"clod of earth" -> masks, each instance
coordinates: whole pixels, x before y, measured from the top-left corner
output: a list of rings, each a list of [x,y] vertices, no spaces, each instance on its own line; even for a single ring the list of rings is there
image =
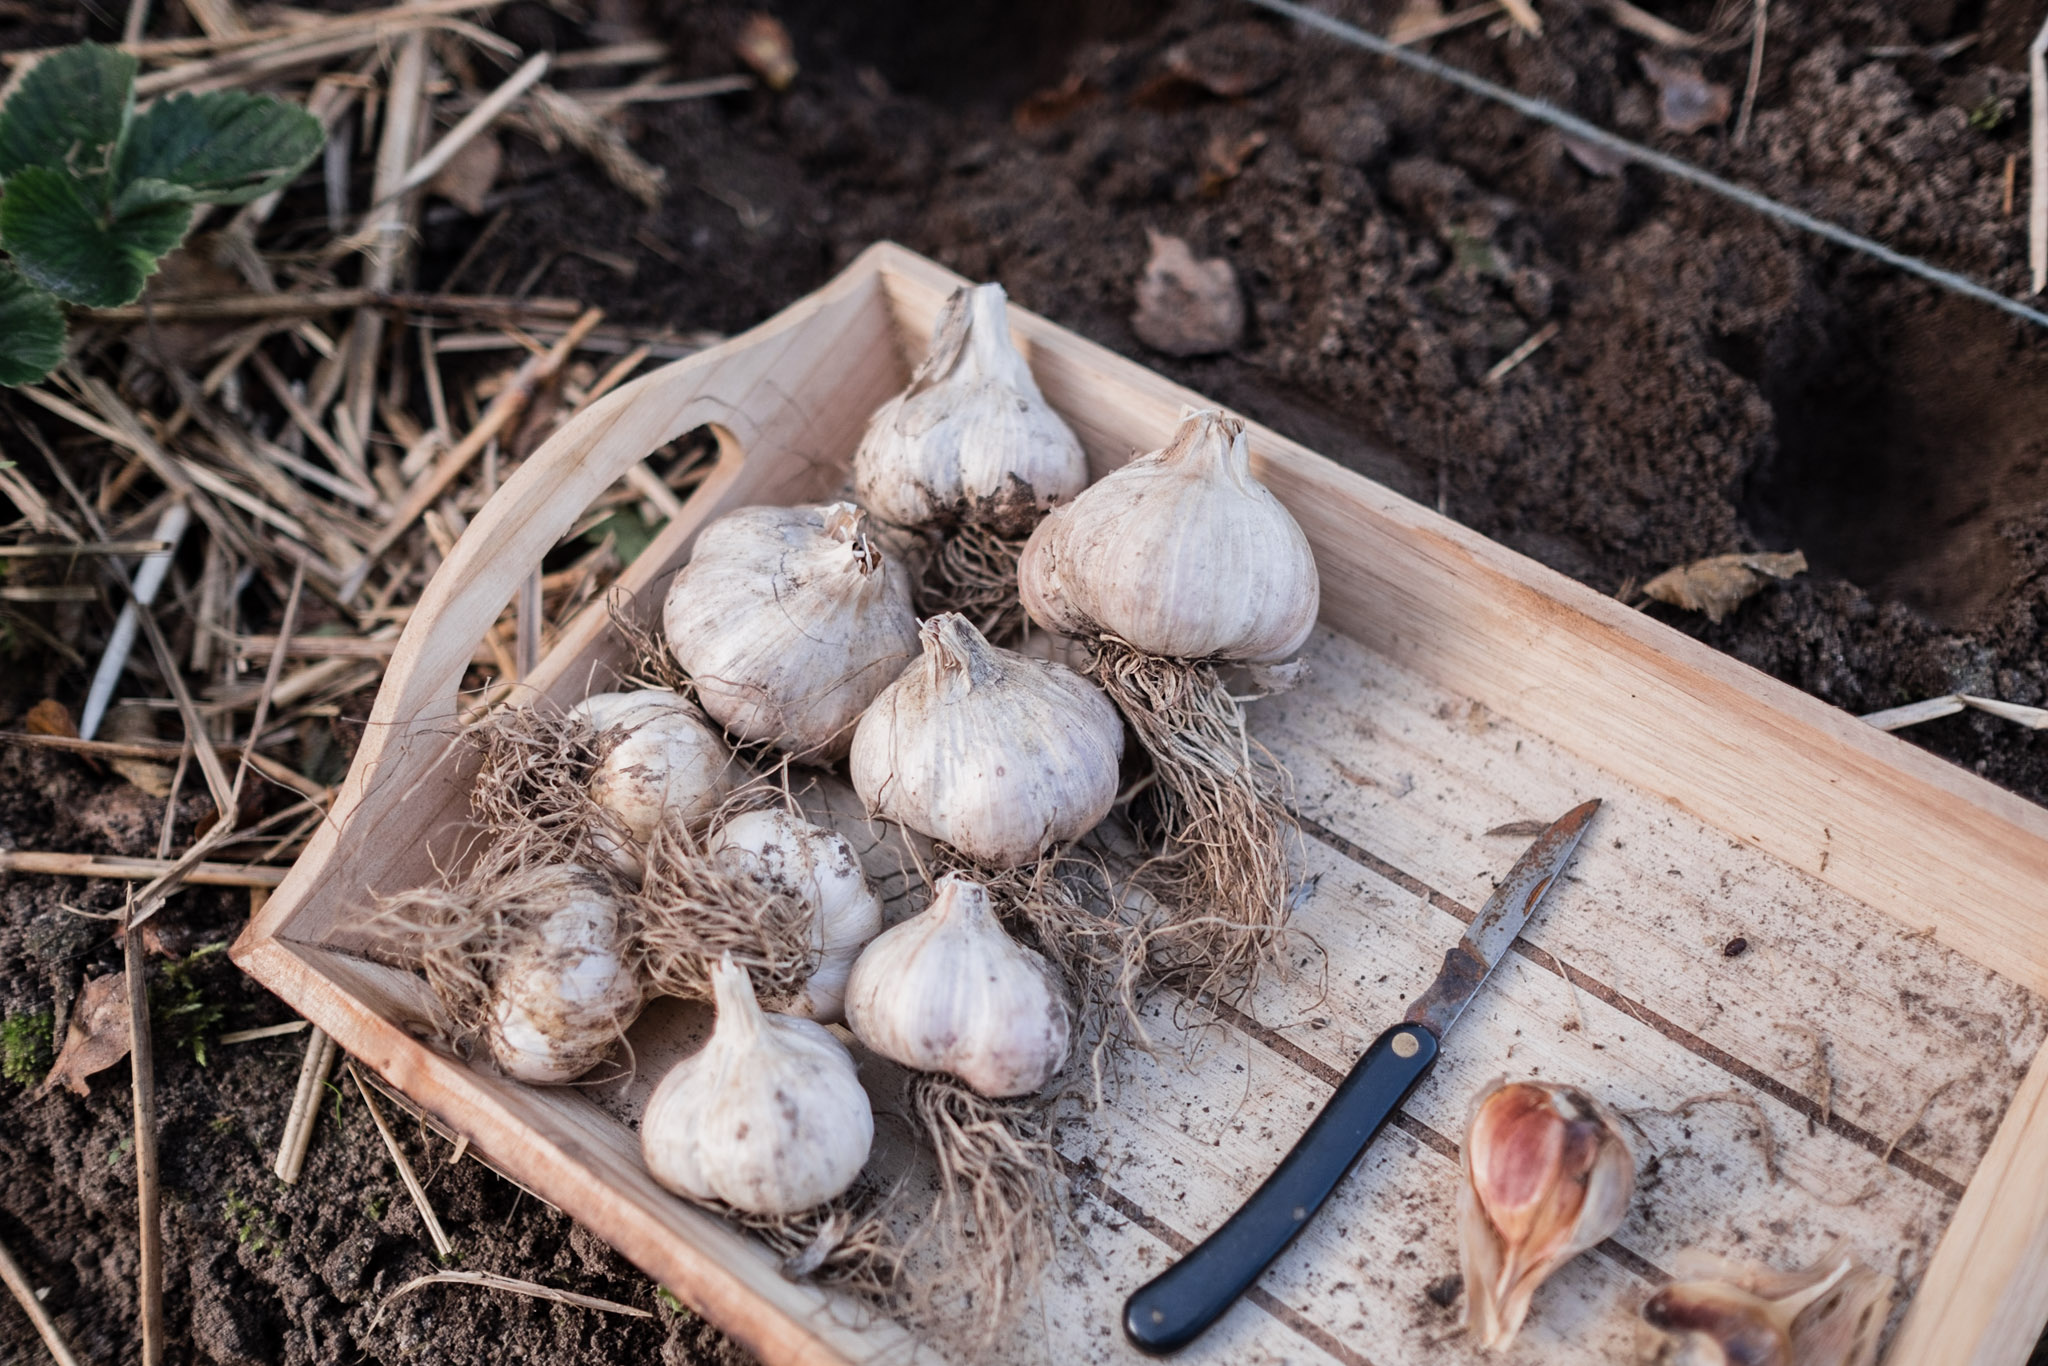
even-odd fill
[[[1647,53],[1639,58],[1642,68],[1659,92],[1658,111],[1664,128],[1683,134],[1695,133],[1726,121],[1732,108],[1732,96],[1729,87],[1705,80],[1697,64],[1683,59],[1661,60]]]
[[[1245,320],[1243,297],[1232,265],[1221,257],[1198,261],[1184,239],[1147,229],[1152,254],[1136,288],[1137,308],[1131,319],[1133,330],[1146,345],[1172,356],[1193,356],[1230,351],[1243,339]]]

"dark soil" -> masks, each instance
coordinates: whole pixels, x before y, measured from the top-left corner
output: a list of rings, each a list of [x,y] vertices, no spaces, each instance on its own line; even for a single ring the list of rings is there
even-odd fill
[[[1719,625],[1653,607],[1679,628],[1843,708],[1859,713],[1957,689],[2040,705],[2048,688],[2048,341],[2019,322],[1640,170],[1595,174],[1551,131],[1223,0],[1024,4],[915,0],[861,6],[790,0],[779,6],[805,70],[791,92],[637,108],[634,145],[671,176],[665,207],[647,214],[580,161],[511,138],[499,196],[512,215],[467,290],[529,287],[604,304],[616,320],[737,331],[815,287],[875,238],[892,237],[976,277],[1000,279],[1019,302],[1183,381],[1607,593],[1708,553],[1802,548],[1814,572],[1770,589]],[[407,1128],[461,1262],[656,1309],[642,1322],[456,1287],[417,1291],[371,1328],[377,1302],[435,1263],[358,1097],[332,1097],[300,1185],[282,1188],[268,1172],[299,1062],[297,1040],[214,1048],[206,1064],[159,1044],[173,1359],[230,1362],[717,1360],[721,1341],[562,1218]],[[1648,46],[1575,0],[1544,0],[1541,40],[1469,30],[1435,44],[1438,55],[2017,296],[2025,290],[2025,48],[2037,16],[2015,0],[1837,0],[1774,6],[1752,136],[1664,131],[1640,58]],[[84,1356],[132,1359],[134,1235],[126,1071],[112,1070],[85,1100],[0,1083],[0,1231]],[[152,853],[162,805],[67,757],[0,755],[0,841],[17,847]],[[14,876],[0,881],[0,1006],[33,1013],[120,961],[106,925],[69,912],[117,906],[117,889]],[[1234,263],[1248,299],[1249,336],[1231,355],[1180,361],[1147,352],[1128,324],[1149,226]],[[691,74],[726,73],[741,5],[595,0],[588,24],[522,0],[492,22],[527,48],[584,46],[646,30],[676,43]],[[1972,713],[1912,729],[1909,738],[2037,802],[2048,798],[2048,744],[2033,733]],[[188,969],[225,1030],[287,1017],[213,953]],[[231,938],[247,911],[239,897],[195,890],[165,913],[180,955]],[[0,725],[41,696],[80,697],[84,674],[51,655],[0,668]],[[420,284],[434,287],[481,224],[440,205],[429,215]],[[1167,74],[1167,50],[1191,39],[1183,66],[1252,91],[1229,99]],[[1494,386],[1485,372],[1551,321],[1557,338]],[[24,1319],[0,1307],[0,1359],[34,1359]],[[1705,76],[1741,92],[1743,46],[1705,56]],[[1710,0],[1663,0],[1657,12],[1696,31],[1711,22]],[[1894,53],[1975,32],[1981,40],[1950,60]],[[1345,16],[1384,31],[1396,4],[1344,4]],[[2018,212],[2003,212],[2006,164],[2021,160]],[[96,8],[77,31],[109,34]]]

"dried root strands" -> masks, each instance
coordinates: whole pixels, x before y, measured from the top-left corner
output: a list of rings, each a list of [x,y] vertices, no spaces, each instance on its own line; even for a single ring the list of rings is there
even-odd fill
[[[753,810],[734,815],[711,834],[707,847],[712,861],[723,870],[736,873],[773,892],[793,897],[809,910],[812,966],[806,981],[785,1012],[826,1023],[842,1019],[848,978],[861,950],[883,930],[883,904],[869,886],[853,847],[843,836],[780,810]]]
[[[1020,562],[1020,596],[1033,622],[1051,632],[1095,641],[1100,648],[1089,672],[1128,718],[1157,769],[1167,829],[1166,895],[1175,902],[1183,933],[1159,944],[1164,968],[1206,990],[1249,979],[1273,944],[1287,911],[1285,855],[1271,777],[1246,736],[1242,708],[1217,675],[1216,663],[1277,661],[1300,649],[1318,616],[1320,586],[1307,538],[1280,503],[1252,476],[1243,422],[1212,410],[1189,415],[1167,447],[1134,460],[1048,515],[1032,535]]]
[[[789,1215],[759,1215],[728,1208],[723,1210],[734,1222],[758,1235],[782,1260],[782,1272],[793,1279],[807,1278],[884,1304],[895,1300],[906,1285],[905,1248],[893,1224],[901,1197],[897,1190],[881,1191],[859,1179],[849,1191],[821,1205]]]
[[[1870,1366],[1875,1360],[1894,1290],[1893,1279],[1838,1250],[1803,1271],[1787,1273],[1698,1254],[1686,1258],[1677,1269],[1680,1278],[1653,1294],[1643,1307],[1643,1361],[1658,1366]]]
[[[1087,483],[1087,462],[1077,438],[1045,401],[1025,361],[1010,339],[1004,289],[993,283],[957,290],[939,313],[930,350],[905,391],[876,411],[853,460],[857,495],[864,506],[890,522],[915,527],[972,524],[1005,538],[1025,537],[1049,508],[1076,496]]]
[[[1512,1343],[1527,1314],[1533,1293],[1557,1268],[1610,1235],[1625,1218],[1634,1185],[1634,1161],[1615,1117],[1602,1105],[1575,1088],[1541,1082],[1496,1082],[1475,1100],[1463,1147],[1464,1182],[1460,1193],[1458,1225],[1465,1283],[1466,1326],[1486,1349],[1504,1350]]]
[[[595,694],[570,713],[597,727],[597,756],[587,787],[591,800],[614,819],[597,823],[592,832],[593,843],[623,875],[636,880],[642,876],[647,845],[664,819],[691,823],[716,808],[727,793],[733,773],[733,752],[693,706],[673,691],[652,689],[626,693]]]
[[[470,871],[447,885],[405,893],[380,903],[376,922],[415,955],[443,1011],[440,1026],[450,1044],[465,1052],[480,1042],[501,1070],[523,1081],[542,1083],[573,1081],[599,1063],[636,1017],[644,998],[628,945],[622,909],[605,877],[575,865],[519,865],[503,854],[486,855]]]
[[[944,1268],[927,1293],[945,1297],[914,1307],[914,1314],[938,1336],[951,1340],[959,1360],[984,1358],[1056,1254],[1059,1234],[1070,1218],[1069,1191],[1052,1144],[1046,1107],[1035,1098],[1018,1101],[990,1100],[951,1077],[919,1072],[909,1080],[909,1109],[936,1158],[939,1192],[919,1243],[932,1239],[936,1246],[928,1251]]]
[[[699,1000],[711,999],[716,966],[727,957],[751,976],[750,991],[776,1009],[804,1002],[812,976],[820,963],[816,917],[801,888],[757,881],[737,858],[713,859],[707,843],[726,822],[712,817],[713,835],[700,836],[682,822],[664,822],[649,845],[645,881],[632,899],[637,955],[651,994]]]
[[[1014,867],[1036,859],[1048,845],[1077,838],[1098,823],[1114,803],[1123,744],[1123,724],[1104,694],[1072,670],[992,646],[963,616],[948,613],[932,619],[922,627],[923,658],[883,691],[858,725],[850,757],[850,776],[870,811],[952,845],[970,858],[994,868]]]
[[[665,600],[664,627],[669,646],[692,680],[704,710],[741,741],[770,743],[803,762],[830,763],[846,754],[855,722],[875,696],[916,656],[917,629],[906,571],[863,528],[858,508],[841,503],[799,508],[745,508],[720,518],[700,534],[691,560],[676,577]]]
[[[1042,1090],[1066,1063],[1072,1036],[1071,1011],[1058,979],[1044,957],[1013,940],[992,914],[986,887],[963,877],[940,878],[932,906],[878,936],[860,955],[848,986],[846,1009],[849,1028],[862,1043],[881,1056],[913,1069],[956,1076],[982,1095],[999,1098],[1029,1095]]]
[[[1025,539],[1003,537],[986,527],[965,523],[950,530],[941,541],[917,587],[916,599],[919,615],[927,617],[950,611],[964,615],[992,644],[1016,646],[1030,626],[1018,593],[1018,571]]]
[[[812,1209],[846,1192],[865,1166],[873,1137],[873,1114],[850,1051],[820,1024],[761,1011],[745,971],[724,958],[712,971],[718,1021],[705,1048],[674,1066],[649,1099],[641,1124],[643,1155],[651,1174],[666,1187],[693,1200],[716,1200],[753,1215],[782,1216]]]
[[[465,739],[480,755],[480,766],[470,792],[470,813],[504,845],[518,844],[528,856],[566,861],[587,857],[596,862],[607,862],[591,845],[592,830],[609,822],[589,799],[588,781],[597,760],[598,731],[583,714],[557,712],[539,703],[492,712],[468,728]],[[606,832],[615,839],[625,836],[622,826]]]

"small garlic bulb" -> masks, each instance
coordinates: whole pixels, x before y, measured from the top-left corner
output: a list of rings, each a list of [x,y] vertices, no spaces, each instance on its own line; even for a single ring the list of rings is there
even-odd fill
[[[1697,1254],[1683,1254],[1676,1280],[1651,1295],[1642,1308],[1642,1322],[1655,1332],[1641,1358],[1658,1366],[1870,1366],[1875,1359],[1894,1288],[1893,1279],[1838,1251],[1802,1272],[1783,1273]]]
[[[1025,361],[1010,339],[1003,287],[993,283],[956,290],[938,316],[930,351],[905,391],[875,412],[854,459],[855,488],[862,504],[886,520],[909,527],[962,521],[984,525],[1005,537],[1023,537],[1052,505],[1073,499],[1087,484],[1087,461],[1077,438],[1045,401]]]
[[[970,857],[999,869],[1035,860],[1047,845],[1083,835],[1106,815],[1116,796],[1123,741],[1122,718],[1101,691],[1070,669],[993,646],[962,616],[945,612],[926,621],[921,633],[925,656],[879,695],[858,724],[850,757],[851,778],[870,811],[952,845]]]
[[[1534,1291],[1560,1266],[1609,1236],[1625,1218],[1634,1185],[1634,1160],[1615,1117],[1603,1106],[1576,1088],[1537,1082],[1495,1083],[1476,1100],[1462,1149],[1465,1178],[1460,1194],[1458,1224],[1466,1294],[1466,1323],[1484,1347],[1501,1351],[1511,1344],[1527,1314]]]
[[[717,1200],[746,1213],[781,1216],[811,1209],[846,1191],[866,1163],[873,1136],[873,1113],[850,1051],[824,1027],[812,1021],[764,1012],[757,1004],[748,974],[727,956],[712,971],[717,1023],[704,1048],[675,1065],[652,1092],[641,1121],[643,1157],[652,1176],[668,1189],[697,1200]]]
[[[779,810],[758,810],[738,814],[712,835],[707,851],[716,863],[770,888],[793,895],[810,909],[815,965],[801,995],[786,1013],[828,1023],[842,1019],[847,980],[862,948],[882,931],[883,905],[867,883],[855,850],[843,836]]]
[[[641,988],[625,959],[620,908],[597,876],[574,864],[537,874],[526,895],[537,904],[554,907],[543,912],[528,939],[513,949],[496,969],[485,1035],[493,1059],[507,1075],[531,1083],[569,1082],[597,1064],[636,1017],[643,1002]]]
[[[954,1075],[985,1097],[1002,1098],[1039,1092],[1067,1061],[1072,1023],[1065,995],[1044,957],[1011,938],[991,911],[985,886],[960,876],[940,878],[932,906],[883,933],[866,948],[854,966],[846,1001],[847,1023],[856,1037],[873,1051],[909,1068]]]
[[[587,787],[592,800],[617,816],[624,832],[600,828],[593,832],[593,842],[624,875],[637,880],[643,874],[645,849],[664,817],[687,822],[712,811],[726,795],[733,756],[727,744],[685,699],[670,690],[651,689],[634,692],[593,695],[571,711],[599,728],[600,756]]]
[[[747,507],[719,519],[700,533],[692,558],[675,579],[665,601],[664,622],[670,649],[695,683],[703,710],[743,741],[766,741],[807,762],[829,763],[846,753],[855,719],[915,654],[917,631],[907,574],[862,528],[858,508],[841,503],[797,508]]]
[[[1319,612],[1319,581],[1310,545],[1291,515],[1251,473],[1243,422],[1207,409],[1186,418],[1167,447],[1135,459],[1044,518],[1021,555],[1020,594],[1031,619],[1044,629],[1069,636],[1114,636],[1144,654],[1185,659],[1279,660],[1301,648]]]

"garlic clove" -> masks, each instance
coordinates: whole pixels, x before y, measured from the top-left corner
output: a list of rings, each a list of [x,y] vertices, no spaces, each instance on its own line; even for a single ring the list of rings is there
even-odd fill
[[[651,1174],[668,1189],[697,1200],[717,1200],[746,1213],[790,1215],[820,1205],[849,1189],[865,1164],[873,1139],[873,1113],[850,1051],[819,1023],[761,1011],[746,972],[727,957],[712,971],[717,1022],[706,1046],[671,1069],[651,1095],[641,1121],[643,1157]]]
[[[956,290],[939,314],[930,351],[906,390],[875,413],[853,460],[857,495],[862,504],[889,522],[918,527],[964,521],[987,526],[1001,536],[1022,537],[1053,505],[1073,499],[1087,484],[1087,460],[1075,435],[1045,401],[1029,369],[1009,336],[1005,292],[992,283]]]
[[[983,884],[949,875],[939,880],[932,906],[876,937],[856,960],[847,989],[846,1020],[855,1037],[878,1054],[913,1069],[953,1075],[985,1097],[1027,1096],[1044,1088],[1066,1063],[1073,1026],[1064,992],[1043,956],[1014,940],[996,919]]]
[[[623,875],[638,881],[643,872],[646,847],[664,818],[689,822],[715,809],[728,790],[733,757],[730,748],[684,699],[665,689],[633,693],[597,695],[579,707],[594,724],[600,719],[600,758],[587,785],[592,800],[615,815],[622,830],[599,828],[593,832],[593,842]]]
[[[747,507],[716,520],[700,533],[691,560],[675,578],[665,601],[664,624],[670,650],[692,679],[704,711],[742,741],[771,743],[801,760],[827,764],[844,755],[860,713],[916,653],[917,631],[908,575],[864,530],[858,508],[843,503],[799,508]]]
[[[593,873],[571,864],[539,875],[530,894],[534,901],[554,907],[543,912],[529,937],[512,950],[495,972],[486,1035],[489,1051],[500,1069],[519,1080],[540,1084],[572,1081],[598,1063],[636,1017],[643,1002],[642,990],[625,957],[619,905]]]
[[[793,894],[811,909],[815,965],[801,995],[788,1010],[790,1014],[828,1023],[842,1019],[847,981],[862,949],[882,931],[883,907],[870,888],[853,847],[843,836],[779,810],[758,810],[737,814],[714,833],[706,850],[716,863],[768,887]]]
[[[1275,661],[1297,652],[1313,627],[1319,611],[1319,581],[1309,541],[1291,515],[1252,474],[1243,422],[1211,409],[1185,418],[1170,444],[1107,475],[1039,524],[1021,556],[1019,587],[1030,619],[1046,630],[1072,636],[1114,636],[1142,653],[1170,658]]]
[[[1642,1322],[1654,1331],[1641,1356],[1658,1366],[1872,1366],[1893,1293],[1894,1280],[1838,1250],[1801,1272],[1784,1273],[1695,1254],[1685,1258],[1677,1280],[1652,1294],[1642,1308]]]
[[[950,844],[975,860],[1001,869],[1034,860],[1049,844],[1076,838],[1095,826],[1108,812],[1116,796],[1123,745],[1123,720],[1101,691],[1071,669],[990,645],[964,616],[944,612],[922,627],[923,658],[881,693],[859,723],[849,758],[852,782],[873,813]]]
[[[1461,1189],[1458,1222],[1466,1292],[1466,1323],[1486,1348],[1501,1351],[1511,1344],[1525,1318],[1534,1292],[1557,1268],[1610,1235],[1625,1217],[1634,1186],[1634,1160],[1615,1118],[1595,1100],[1575,1088],[1538,1082],[1494,1083],[1475,1101],[1463,1148],[1464,1182]]]

